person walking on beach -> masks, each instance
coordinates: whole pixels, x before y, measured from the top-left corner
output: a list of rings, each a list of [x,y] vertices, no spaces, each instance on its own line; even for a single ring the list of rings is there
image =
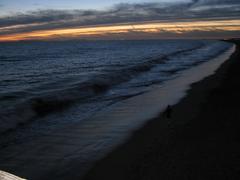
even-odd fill
[[[171,118],[172,114],[172,107],[169,105],[168,105],[164,113],[164,114],[169,120]]]

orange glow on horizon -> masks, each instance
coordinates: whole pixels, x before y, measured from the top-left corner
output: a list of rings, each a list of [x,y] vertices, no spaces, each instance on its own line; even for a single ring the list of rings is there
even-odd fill
[[[109,25],[85,27],[70,28],[49,30],[43,30],[21,33],[5,35],[0,35],[0,41],[7,41],[30,40],[46,40],[50,39],[71,38],[87,38],[93,36],[99,36],[108,35],[110,36],[116,34],[138,33],[161,34],[161,32],[167,32],[177,34],[182,34],[190,32],[199,31],[205,31],[209,32],[214,31],[240,31],[240,20],[217,20],[213,21],[205,21],[183,22],[147,22],[139,24],[121,24]],[[9,29],[12,27],[5,27],[5,29]],[[33,26],[32,24],[28,26]]]

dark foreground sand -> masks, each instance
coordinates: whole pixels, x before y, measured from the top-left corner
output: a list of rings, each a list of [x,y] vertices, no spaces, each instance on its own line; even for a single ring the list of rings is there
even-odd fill
[[[134,133],[128,142],[122,145],[102,160],[96,163],[95,167],[93,167],[83,179],[88,180],[102,179],[100,180],[128,180],[132,179],[141,180],[151,180],[156,179],[160,180],[185,179],[201,180],[212,179],[226,179],[230,180],[235,179],[240,179],[240,54],[239,41],[233,41],[238,44],[236,52],[232,56],[229,61],[227,61],[219,68],[215,74],[197,83],[193,84],[186,97],[179,103],[173,107],[173,116],[169,121],[169,127],[163,130],[159,127],[162,116],[161,115],[148,123],[141,129]]]

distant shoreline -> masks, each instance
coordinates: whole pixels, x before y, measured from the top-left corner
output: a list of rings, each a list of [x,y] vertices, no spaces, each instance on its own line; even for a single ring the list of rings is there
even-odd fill
[[[238,95],[240,87],[239,81],[240,73],[238,69],[240,65],[238,61],[240,57],[240,40],[230,40],[227,42],[232,42],[236,44],[236,50],[232,56],[212,75],[199,82],[193,84],[186,97],[173,107],[173,118],[170,120],[168,128],[162,130],[159,121],[163,118],[161,115],[147,123],[143,128],[139,130],[125,143],[96,164],[87,174],[83,179],[87,180],[102,179],[106,180],[110,179],[121,180],[136,179],[140,180],[159,179],[167,180],[172,179],[227,179],[238,179],[240,176],[237,172],[238,164],[237,159],[240,155],[240,145],[239,141],[234,141],[240,137],[238,132],[240,125],[239,121],[240,113],[238,109],[240,98]]]

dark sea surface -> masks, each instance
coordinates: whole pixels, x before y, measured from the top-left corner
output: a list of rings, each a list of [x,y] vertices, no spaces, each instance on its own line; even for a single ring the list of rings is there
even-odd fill
[[[60,126],[81,121],[87,121],[89,117],[109,106],[130,97],[141,94],[150,90],[152,85],[160,84],[170,79],[177,77],[182,70],[190,68],[215,57],[229,49],[233,45],[225,42],[210,40],[145,40],[141,41],[75,41],[53,42],[22,42],[0,43],[0,131],[1,133],[11,130],[26,127],[18,125],[26,125],[33,132],[41,132],[50,131]]]
[[[28,179],[41,179],[50,173],[54,179],[63,179],[67,174],[81,176],[98,160],[120,144],[125,142],[132,132],[139,128],[150,119],[155,117],[169,105],[176,103],[185,96],[190,84],[200,80],[214,72],[233,52],[235,48],[233,44],[221,41],[209,40],[143,40],[141,41],[83,41],[39,42],[18,42],[0,43],[0,169]],[[162,120],[163,129],[170,122]]]

